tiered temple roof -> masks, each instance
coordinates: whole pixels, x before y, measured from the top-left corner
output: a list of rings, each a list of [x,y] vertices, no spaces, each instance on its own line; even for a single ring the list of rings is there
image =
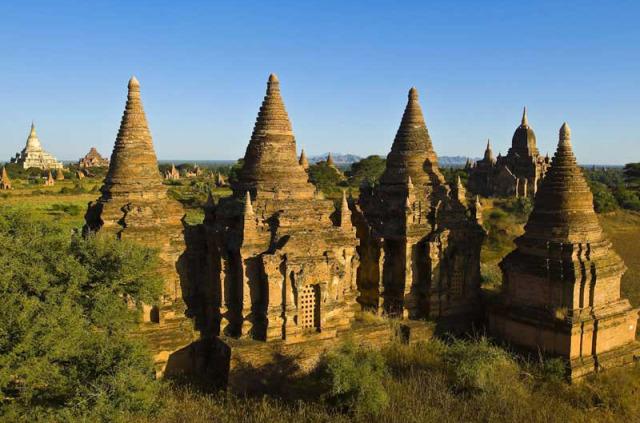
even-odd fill
[[[390,152],[387,157],[386,169],[380,179],[380,184],[388,186],[396,185],[404,187],[410,176],[415,187],[431,191],[433,187],[444,184],[444,178],[439,171],[437,163],[438,159],[433,146],[418,99],[418,93],[415,88],[411,88],[408,95],[408,101],[399,128],[397,132]]]
[[[520,125],[516,130],[512,138],[512,146],[509,150],[508,154],[517,154],[524,157],[538,156],[539,152],[536,146],[536,137],[534,131],[529,125],[526,106],[523,111],[522,120]]]
[[[79,160],[78,165],[79,168],[101,167],[105,167],[109,166],[109,160],[102,157],[95,147],[91,147],[90,151],[82,158]]]
[[[41,143],[36,133],[34,124],[32,122],[30,133],[27,140],[25,148],[19,153],[11,159],[11,163],[16,163],[24,168],[59,169],[63,168],[63,164],[59,162],[48,153],[43,150]]]
[[[258,191],[264,197],[278,197],[313,198],[315,189],[308,179],[308,175],[300,164],[295,149],[295,139],[286,109],[281,96],[278,78],[273,73],[269,78],[267,85],[267,91],[260,109],[250,141],[245,154],[243,167],[239,170],[237,180],[231,185],[235,196],[243,199],[247,190],[255,196]]]
[[[500,265],[504,275],[501,301],[496,305],[490,321],[492,331],[517,345],[552,355],[559,355],[565,359],[570,377],[579,377],[602,368],[630,362],[639,349],[635,339],[637,310],[632,310],[627,299],[620,299],[620,281],[626,267],[603,234],[593,207],[593,196],[572,151],[570,130],[566,122],[560,130],[558,146],[547,174],[535,198],[534,208],[525,227],[525,233],[516,240],[517,248],[504,259]]]

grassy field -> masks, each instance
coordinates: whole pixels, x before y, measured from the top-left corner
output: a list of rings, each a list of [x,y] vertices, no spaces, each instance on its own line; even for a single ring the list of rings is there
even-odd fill
[[[633,306],[640,306],[640,213],[619,210],[615,212],[599,215],[599,219],[602,227],[605,233],[611,241],[615,250],[623,259],[628,269],[622,279],[622,295],[630,300]]]

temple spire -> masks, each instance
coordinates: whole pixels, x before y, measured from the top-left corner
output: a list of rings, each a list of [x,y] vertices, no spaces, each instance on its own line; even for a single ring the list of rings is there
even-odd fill
[[[312,184],[308,182],[308,175],[300,164],[296,149],[296,143],[290,120],[280,93],[279,81],[275,74],[271,74],[267,83],[267,91],[258,114],[250,142],[245,153],[243,167],[238,173],[238,178],[232,185],[235,197],[241,198],[248,189],[253,194],[268,196],[275,196],[278,192],[286,197],[307,198],[313,198],[314,188]]]
[[[108,172],[101,190],[104,196],[109,197],[114,196],[157,197],[166,197],[166,191],[162,185],[162,178],[158,170],[157,160],[151,135],[141,100],[140,91],[140,82],[133,76],[128,83],[128,90],[127,101],[112,154]]]
[[[250,192],[248,191],[247,190],[245,197],[244,211],[244,215],[247,216],[253,215],[254,211],[252,205]],[[276,76],[274,75],[272,74],[272,76]]]
[[[418,92],[415,88],[411,88],[408,93],[408,98],[401,122],[392,145],[391,151],[387,157],[386,169],[379,182],[384,185],[389,184],[398,185],[407,183],[407,176],[411,176],[414,184],[421,186],[427,184],[433,184],[437,185],[444,184],[444,179],[437,168],[437,158],[418,99]]]
[[[309,164],[307,159],[305,153],[304,149],[302,149],[299,161],[299,163],[305,170],[309,168]]]
[[[525,227],[524,238],[532,238],[558,242],[590,242],[600,239],[602,232],[593,205],[593,196],[589,187],[572,151],[570,137],[570,127],[565,123],[560,129],[558,146],[549,168],[535,196],[534,208]]]
[[[567,123],[565,121],[564,123],[560,129],[559,134],[559,144],[563,144],[570,147],[571,145],[571,130]]]
[[[526,105],[523,110],[523,114],[521,124],[523,126],[527,126],[529,125],[528,122],[527,112]]]
[[[490,140],[488,138],[487,145],[484,155],[484,160],[487,161],[495,162],[495,161],[491,147]]]

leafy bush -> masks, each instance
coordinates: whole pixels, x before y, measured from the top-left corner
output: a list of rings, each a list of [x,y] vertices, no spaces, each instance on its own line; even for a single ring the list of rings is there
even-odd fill
[[[386,165],[386,160],[378,155],[373,155],[358,161],[360,162],[353,163],[350,170],[345,173],[350,186],[356,188],[360,187],[366,177],[371,183],[378,181],[385,169]]]
[[[517,374],[517,367],[506,351],[490,344],[485,337],[475,341],[471,341],[455,339],[445,354],[444,361],[451,376],[453,385],[457,389],[465,391],[491,391],[499,388],[497,384],[507,374]]]
[[[338,192],[341,190],[340,186],[345,186],[344,177],[337,172],[325,162],[320,162],[310,166],[308,170],[309,174],[309,180],[320,190],[329,194]]]
[[[382,383],[382,379],[385,373],[385,365],[383,355],[378,351],[359,348],[353,344],[347,343],[337,351],[324,356],[319,368],[321,380],[326,390],[323,397],[332,405],[344,410],[348,410],[360,414],[376,414],[388,404],[388,396]]]
[[[76,416],[94,416],[89,421],[117,421],[124,411],[132,413],[148,413],[153,409],[155,388],[153,360],[143,345],[130,337],[129,331],[137,321],[138,311],[130,306],[154,302],[162,291],[162,280],[156,272],[157,254],[152,250],[104,236],[86,238],[72,237],[63,227],[37,219],[25,212],[1,211],[0,216],[0,319],[3,323],[0,327],[0,414],[10,421],[67,421]]]
[[[500,268],[496,263],[488,264],[482,262],[480,266],[482,278],[482,285],[486,288],[494,289],[498,289],[502,284],[502,273]]]
[[[51,210],[55,212],[59,212],[73,216],[78,216],[85,210],[82,208],[77,204],[69,203],[55,203],[51,205]]]

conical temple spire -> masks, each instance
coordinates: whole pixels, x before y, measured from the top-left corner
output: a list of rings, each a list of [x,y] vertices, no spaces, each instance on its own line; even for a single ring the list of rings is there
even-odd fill
[[[344,212],[344,210],[348,210],[348,203],[347,199],[346,192],[344,189],[342,192],[341,208]]]
[[[381,184],[404,184],[407,180],[407,176],[411,176],[414,184],[421,185],[432,183],[442,184],[444,180],[437,167],[437,159],[418,99],[418,91],[414,88],[410,88],[408,95],[408,101],[398,130],[395,137],[391,150],[387,158],[386,169],[380,180]]]
[[[3,165],[0,177],[1,182],[2,181],[9,181],[9,179],[6,171],[6,167],[4,166]]]
[[[248,190],[259,195],[271,196],[278,192],[286,196],[294,196],[298,198],[313,198],[314,188],[308,181],[308,176],[300,165],[296,152],[296,142],[285,106],[280,93],[279,81],[273,73],[269,78],[267,85],[267,91],[258,115],[251,139],[245,154],[243,167],[238,173],[238,179],[233,186],[234,194],[238,197],[243,195]]]
[[[27,141],[25,149],[25,151],[42,151],[42,148],[41,143],[38,137],[36,132],[34,123],[32,122],[29,135]]]
[[[299,163],[304,169],[308,169],[309,168],[309,164],[307,159],[305,153],[304,149],[302,149],[299,161]]]
[[[254,212],[252,205],[251,199],[251,195],[249,191],[247,191],[245,196],[244,213],[246,215],[252,215]],[[271,75],[274,76],[276,75]]]
[[[601,238],[602,232],[594,211],[593,196],[571,149],[570,136],[570,130],[566,122],[560,130],[558,147],[547,173],[535,197],[534,208],[526,225],[524,238],[532,238],[564,243],[590,242]]]
[[[488,139],[487,144],[486,151],[485,149],[484,157],[485,161],[489,161],[493,162],[495,161],[491,147],[490,140],[491,139]]]
[[[331,153],[328,153],[327,160],[327,165],[331,167],[335,167],[335,164],[332,158]]]
[[[571,130],[567,123],[565,122],[560,129],[559,134],[559,143],[564,144],[568,146],[571,146]]]
[[[151,135],[147,122],[140,96],[140,84],[136,78],[132,77],[128,84],[128,97],[112,154],[108,172],[105,180],[105,184],[101,189],[105,197],[120,196],[151,197],[163,197],[167,191],[163,189]]]
[[[512,138],[512,145],[508,153],[508,157],[515,153],[523,157],[525,156],[530,158],[539,156],[539,152],[536,146],[536,139],[535,134],[528,122],[527,110],[524,106],[521,124],[516,129]]]

